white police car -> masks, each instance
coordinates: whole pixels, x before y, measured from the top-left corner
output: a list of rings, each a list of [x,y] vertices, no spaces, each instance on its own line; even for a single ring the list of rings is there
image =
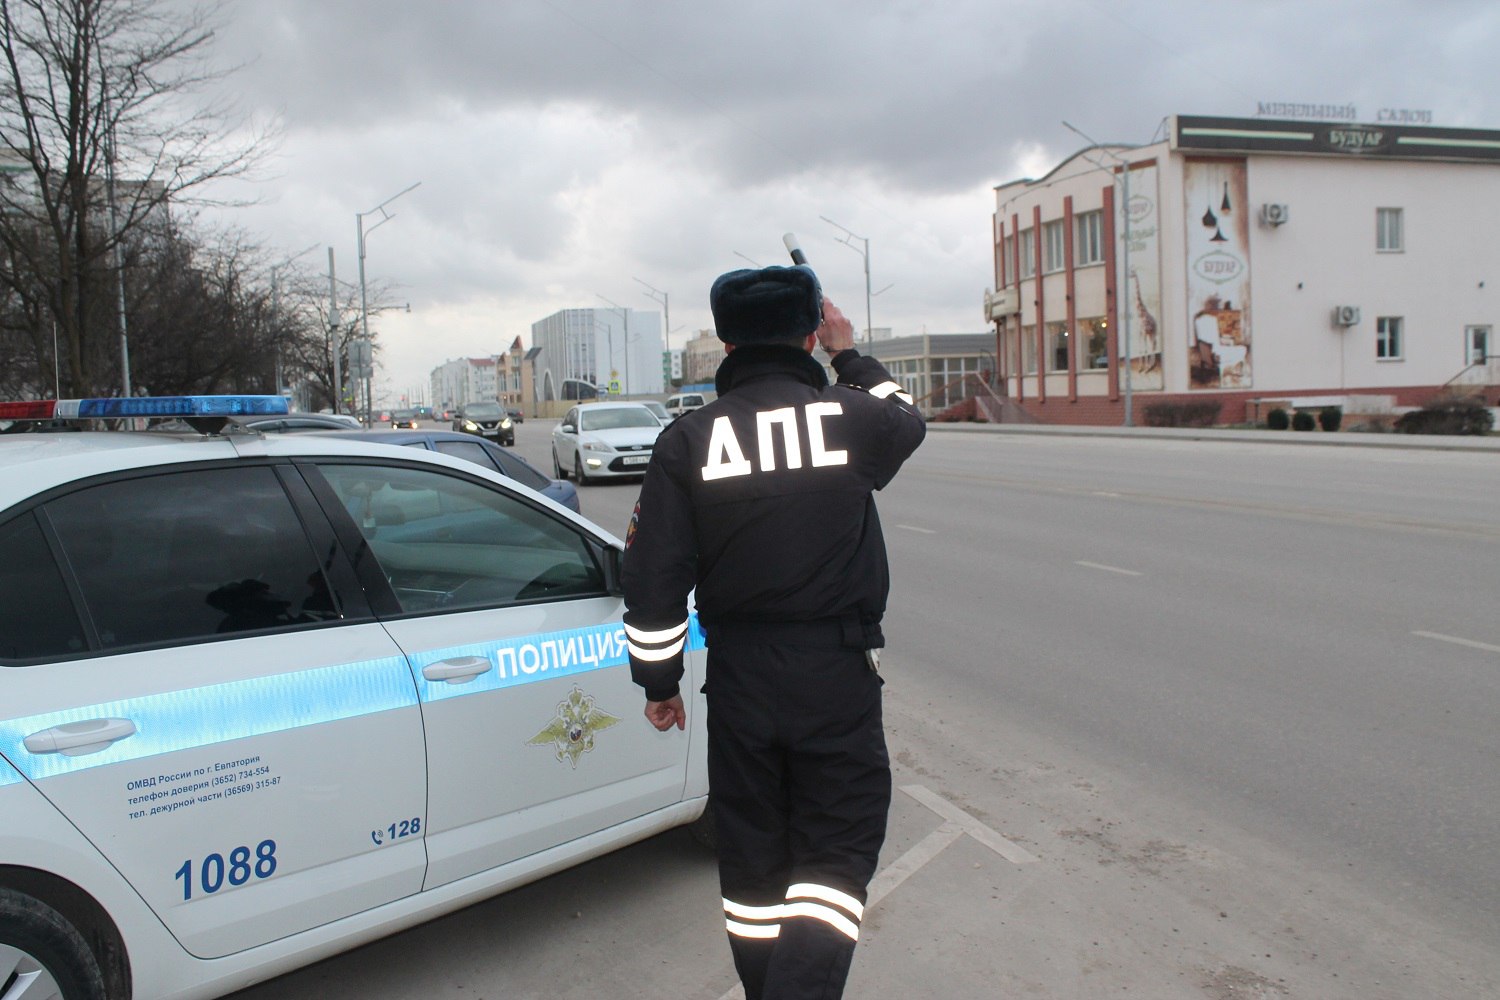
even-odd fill
[[[220,996],[699,817],[706,792],[701,704],[687,733],[658,733],[641,718],[642,694],[629,678],[618,588],[621,543],[583,518],[472,463],[429,452],[308,435],[29,432],[0,438],[0,997],[180,998]],[[278,396],[0,403],[0,420],[53,416],[185,416],[197,420],[285,408]],[[693,631],[686,689],[701,687],[701,641]]]

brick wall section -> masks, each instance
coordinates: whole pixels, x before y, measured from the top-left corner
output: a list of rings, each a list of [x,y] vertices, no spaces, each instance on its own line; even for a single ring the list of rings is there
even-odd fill
[[[1215,400],[1222,402],[1219,424],[1247,423],[1251,418],[1250,399],[1287,399],[1294,405],[1297,397],[1320,397],[1370,394],[1395,397],[1397,406],[1421,406],[1442,393],[1442,387],[1424,386],[1394,386],[1377,389],[1355,390],[1329,388],[1290,393],[1255,391],[1214,393],[1208,391],[1178,394],[1155,392],[1133,394],[1135,424],[1144,426],[1146,406],[1162,402],[1176,403]],[[1124,423],[1124,397],[1115,400],[1100,396],[1082,396],[1075,400],[1053,395],[1044,401],[1032,398],[1016,401],[1040,423],[1072,425],[1118,426]],[[1485,389],[1486,401],[1493,406],[1500,406],[1500,386]],[[1269,408],[1262,404],[1261,421]]]

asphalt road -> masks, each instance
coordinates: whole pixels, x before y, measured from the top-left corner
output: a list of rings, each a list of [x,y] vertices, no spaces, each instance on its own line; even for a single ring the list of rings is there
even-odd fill
[[[934,433],[879,501],[896,581],[887,622],[887,717],[898,787],[884,865],[887,894],[871,909],[851,980],[850,997],[1416,998],[1500,995],[1500,455],[1233,443]],[[244,997],[733,997],[711,863],[677,831],[240,995]],[[639,487],[623,482],[581,488],[583,513],[622,536]],[[549,421],[520,425],[516,450],[547,470]]]

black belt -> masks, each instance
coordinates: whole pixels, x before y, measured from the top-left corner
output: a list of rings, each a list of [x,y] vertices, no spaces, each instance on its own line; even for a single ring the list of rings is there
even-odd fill
[[[804,621],[751,622],[745,621],[726,621],[703,625],[708,646],[721,645],[764,645],[784,642],[818,646],[864,650],[884,646],[884,641],[878,624],[866,624],[855,616]]]

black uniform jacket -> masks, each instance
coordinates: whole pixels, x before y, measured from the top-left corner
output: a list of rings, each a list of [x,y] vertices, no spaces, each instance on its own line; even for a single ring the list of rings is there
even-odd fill
[[[687,600],[695,585],[698,614],[712,641],[715,624],[787,623],[823,620],[854,621],[863,631],[862,648],[883,645],[878,626],[885,607],[889,579],[885,547],[871,492],[885,486],[925,437],[925,422],[911,400],[879,362],[850,348],[832,359],[839,382],[829,386],[822,367],[806,352],[784,346],[741,346],[726,357],[717,374],[719,399],[674,421],[658,438],[627,538],[623,575],[626,610],[624,620],[633,676],[653,702],[678,694],[688,622]]]

